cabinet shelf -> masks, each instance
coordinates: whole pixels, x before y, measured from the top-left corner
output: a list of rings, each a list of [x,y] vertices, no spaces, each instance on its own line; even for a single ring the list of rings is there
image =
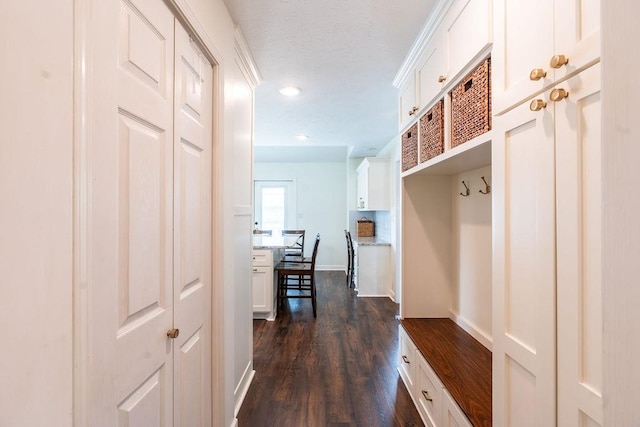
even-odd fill
[[[491,164],[491,143],[493,132],[489,131],[457,147],[450,149],[439,155],[402,173],[402,178],[413,175],[452,175],[474,169]]]

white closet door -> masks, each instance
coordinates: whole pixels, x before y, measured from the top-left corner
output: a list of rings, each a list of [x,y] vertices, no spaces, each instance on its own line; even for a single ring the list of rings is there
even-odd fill
[[[524,104],[496,120],[495,137],[492,145],[494,238],[493,289],[493,421],[495,426],[535,427],[540,426],[553,427],[556,422],[556,383],[555,312],[556,308],[555,267],[555,167],[553,115],[549,108],[536,112],[529,111],[529,104]]]
[[[174,385],[175,407],[174,426],[211,426],[211,280],[212,150],[212,67],[180,24],[176,21],[175,88],[174,186],[175,190],[174,207],[175,222],[174,229],[174,288],[175,326],[181,332],[175,341],[174,358],[175,380]]]
[[[602,292],[601,253],[602,230],[601,219],[602,200],[601,189],[601,124],[600,65],[598,64],[557,86],[568,91],[569,97],[555,104],[556,116],[563,119],[556,122],[557,182],[557,224],[558,336],[558,425],[565,427],[587,426],[592,427],[601,426],[603,421],[602,378],[602,311],[601,296]]]
[[[89,246],[90,267],[88,316],[89,320],[89,426],[170,426],[173,419],[173,375],[172,344],[166,333],[173,325],[173,278],[172,274],[173,240],[173,89],[174,17],[161,0],[130,0],[119,2],[98,2],[92,22],[93,39],[92,93],[90,161]]]

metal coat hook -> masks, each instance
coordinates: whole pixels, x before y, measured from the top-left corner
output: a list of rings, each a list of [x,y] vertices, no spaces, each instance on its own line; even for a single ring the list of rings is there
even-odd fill
[[[485,194],[489,194],[491,191],[491,186],[489,185],[488,184],[483,175],[481,178],[483,181],[485,185],[485,191],[481,190],[479,190],[480,193]]]
[[[462,184],[464,185],[465,189],[464,194],[463,192],[459,193],[461,196],[466,197],[470,195],[470,190],[468,186],[467,185],[463,179]]]

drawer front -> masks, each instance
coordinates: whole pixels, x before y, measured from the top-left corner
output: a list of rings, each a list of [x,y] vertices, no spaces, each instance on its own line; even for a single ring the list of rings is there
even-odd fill
[[[422,356],[419,351],[416,351],[417,366],[416,367],[416,405],[423,419],[427,425],[437,426],[441,426],[442,406],[442,398],[443,386],[439,379],[428,363]]]
[[[400,373],[410,394],[414,397],[415,386],[414,388],[415,377],[415,373],[416,359],[415,361],[416,350],[415,346],[402,326],[399,326],[399,359],[398,364]]]
[[[473,427],[468,419],[450,395],[446,389],[443,389],[443,421],[442,425],[448,427]]]
[[[252,265],[255,267],[262,266],[271,267],[273,262],[273,255],[271,250],[254,250],[252,256]]]

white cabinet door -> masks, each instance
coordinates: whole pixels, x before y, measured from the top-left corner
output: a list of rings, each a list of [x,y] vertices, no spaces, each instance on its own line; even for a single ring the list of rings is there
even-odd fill
[[[254,313],[259,312],[261,313],[270,311],[272,303],[270,302],[271,296],[269,289],[272,285],[271,268],[267,267],[259,267],[253,266],[252,285],[252,297],[253,311]]]
[[[442,48],[440,33],[436,32],[433,36],[425,48],[418,67],[416,71],[416,79],[418,83],[419,93],[418,99],[419,109],[429,105],[441,91],[446,78],[445,73],[445,61],[444,52]]]
[[[494,5],[494,19],[495,37],[493,66],[494,70],[493,86],[495,101],[494,111],[498,113],[540,91],[554,82],[562,79],[582,68],[597,61],[600,56],[600,0],[584,0],[579,2],[558,0],[540,0],[536,2],[518,2],[517,6],[510,0],[495,0]],[[568,63],[553,69],[550,64],[553,55],[563,55],[568,59]],[[539,70],[546,75],[538,80],[531,80],[530,73],[534,70]]]
[[[556,323],[555,216],[555,170],[554,117],[550,108],[535,112],[529,110],[529,105],[523,104],[495,121],[494,139],[492,143],[494,243],[493,272],[493,419],[494,426],[554,426],[556,422]]]
[[[565,427],[592,426],[601,426],[603,422],[602,377],[602,314],[601,245],[602,237],[601,214],[602,205],[601,186],[601,119],[600,68],[599,64],[558,85],[569,92],[568,98],[555,103],[556,122],[557,229],[558,331],[558,425]]]
[[[368,209],[369,178],[369,166],[368,162],[365,161],[358,167],[357,172],[357,209],[365,210]]]
[[[401,130],[411,122],[415,117],[415,111],[417,110],[416,99],[416,90],[415,75],[413,72],[407,80],[407,82],[400,88],[399,105],[399,128]]]
[[[481,51],[491,43],[491,18],[489,0],[457,0],[447,13],[441,26],[443,40],[444,56],[446,60],[446,76],[449,81],[453,80]]]
[[[175,60],[174,197],[174,327],[180,330],[179,336],[174,340],[174,426],[205,426],[211,424],[211,275],[212,153],[212,67],[181,25],[176,23],[175,44]]]

